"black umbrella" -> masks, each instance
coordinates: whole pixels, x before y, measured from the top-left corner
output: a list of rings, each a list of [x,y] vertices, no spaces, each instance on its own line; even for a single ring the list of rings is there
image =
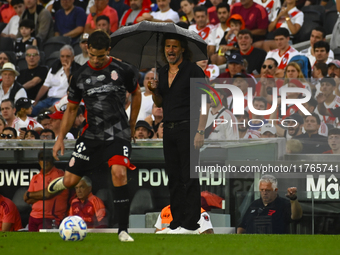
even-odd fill
[[[153,67],[158,64],[162,65],[166,64],[159,56],[160,42],[164,33],[172,33],[184,36],[188,41],[188,46],[194,55],[192,61],[196,62],[197,61],[207,59],[207,45],[203,39],[196,33],[180,27],[172,23],[154,22],[144,21],[134,25],[122,27],[111,35],[111,55],[129,63],[140,69]]]

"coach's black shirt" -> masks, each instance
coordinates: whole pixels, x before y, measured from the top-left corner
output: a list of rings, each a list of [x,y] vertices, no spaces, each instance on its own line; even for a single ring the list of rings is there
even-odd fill
[[[255,200],[249,207],[244,216],[242,222],[239,226],[245,229],[246,233],[253,234],[285,234],[289,233],[289,225],[291,221],[291,205],[289,200],[277,196],[277,198],[271,203],[266,206],[263,204],[262,199]]]
[[[163,99],[163,122],[173,122],[185,120],[195,119],[199,119],[199,113],[202,90],[194,89],[194,92],[197,93],[197,96],[190,97],[190,78],[205,78],[205,75],[202,69],[194,63],[188,61],[184,60],[179,66],[179,71],[174,79],[170,88],[168,82],[168,75],[169,65],[162,67],[159,72],[159,81],[158,90]],[[194,114],[190,119],[190,107],[195,107],[191,109]]]

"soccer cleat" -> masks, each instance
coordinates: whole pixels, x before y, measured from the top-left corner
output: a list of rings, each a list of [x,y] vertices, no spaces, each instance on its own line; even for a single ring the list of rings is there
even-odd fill
[[[160,231],[157,231],[156,234],[166,234],[170,231],[172,230],[168,227],[166,227],[166,228]]]
[[[65,189],[65,185],[64,187],[63,183],[59,183],[60,181],[60,179],[62,179],[61,182],[63,182],[63,177],[60,177],[55,179],[49,184],[48,188],[48,192],[52,194],[53,194]],[[59,189],[60,185],[63,188]]]
[[[119,240],[122,242],[134,242],[134,239],[125,231],[121,231],[118,236]]]
[[[199,233],[198,229],[194,230],[189,230],[182,227],[180,227],[172,231],[172,233],[170,233],[171,231],[168,232],[168,234],[199,234]]]

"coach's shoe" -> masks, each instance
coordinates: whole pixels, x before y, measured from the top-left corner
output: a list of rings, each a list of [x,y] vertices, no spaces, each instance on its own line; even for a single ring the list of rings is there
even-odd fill
[[[170,230],[171,232],[171,228],[167,227],[166,228],[160,231],[157,231],[156,234],[167,234]]]
[[[122,242],[134,242],[134,239],[125,231],[121,231],[118,236],[119,240]]]
[[[61,177],[57,178],[51,181],[51,182],[48,187],[48,189],[47,189],[49,193],[53,194],[58,192],[62,190],[65,190],[66,188],[63,183],[63,178],[65,177]]]
[[[178,234],[178,232],[181,228],[182,227],[178,227],[175,229],[171,229],[166,233],[169,234]]]
[[[199,230],[198,229],[194,230],[189,230],[185,228],[181,227],[178,231],[177,234],[199,234]]]

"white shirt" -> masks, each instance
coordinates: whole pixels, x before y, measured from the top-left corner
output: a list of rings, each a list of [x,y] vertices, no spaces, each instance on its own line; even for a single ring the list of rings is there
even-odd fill
[[[3,100],[8,99],[11,91],[13,87],[13,83],[12,85],[6,94],[5,93],[2,87],[2,83],[0,83],[0,103]],[[19,98],[23,97],[27,98],[27,94],[24,88],[20,88],[22,89],[19,89],[17,93],[15,95],[14,100],[14,104]]]
[[[208,137],[207,139],[214,140],[237,140],[239,137],[238,127],[236,123],[237,123],[237,119],[235,117],[232,112],[222,107],[218,113],[214,114],[212,114],[211,109],[213,108],[210,108],[207,121],[206,127],[207,129],[210,125],[214,125],[214,120],[215,120],[218,115],[218,117],[219,122],[216,122],[216,127],[212,126],[211,132]],[[222,111],[224,112],[219,115],[219,117],[218,114]],[[228,121],[225,124],[224,121]]]
[[[200,220],[198,222],[199,226],[200,224],[199,230],[198,228],[200,234],[209,229],[213,229],[212,222],[211,224],[210,215],[206,212],[202,212],[201,215]],[[160,213],[159,215],[156,222],[154,226],[158,229],[162,229],[162,221]]]
[[[178,13],[174,11],[171,9],[167,10],[169,11],[163,12],[159,11],[155,12],[152,12],[151,15],[152,15],[154,19],[161,20],[163,21],[166,20],[170,19],[171,20],[175,23],[179,22],[180,20]]]
[[[79,54],[74,57],[74,61],[80,65],[84,65],[89,59],[89,57],[87,57],[85,58],[81,52],[80,54]]]
[[[19,136],[20,134],[19,129],[23,128],[27,128],[27,130],[34,130],[36,128],[42,128],[43,130],[43,126],[35,120],[35,119],[31,117],[27,117],[25,121],[18,117],[16,117],[13,122],[12,127],[16,129]]]
[[[312,67],[313,67],[314,63],[315,65],[316,60],[315,56],[313,56],[311,52],[312,48],[311,46],[307,49],[303,50],[300,52],[301,54],[307,56],[309,60]],[[328,57],[326,64],[327,64],[333,60],[334,58],[334,52],[330,49]]]
[[[292,24],[298,24],[302,27],[304,20],[304,16],[303,12],[302,12],[295,7],[288,12]],[[292,34],[290,30],[289,29],[285,16],[282,16],[279,20],[277,24],[281,24],[280,27],[280,28],[284,28],[288,29],[290,34]],[[273,16],[273,20],[274,19],[276,18],[278,13],[276,11]]]
[[[210,81],[215,80],[220,74],[220,70],[218,66],[213,64],[209,64],[204,71],[207,77],[208,77]]]
[[[152,114],[152,108],[153,104],[152,95],[146,96],[145,97],[145,93],[146,92],[142,93],[142,97],[140,109],[139,114],[137,120],[145,120],[146,117]]]
[[[49,71],[43,85],[47,87],[49,87],[48,96],[48,97],[57,98],[61,98],[67,94],[67,90],[69,85],[68,83],[67,76],[64,71],[62,66],[57,72],[58,73],[53,74],[51,73],[52,67]]]
[[[219,45],[221,41],[222,40],[225,33],[225,32],[230,30],[230,29],[228,26],[226,30],[223,30],[220,23],[218,23],[215,27],[215,28],[212,33],[212,35],[211,37],[216,48],[217,51],[219,46]],[[211,43],[210,45],[212,45]]]
[[[317,106],[316,109],[313,111],[319,115],[321,121],[326,123],[327,124],[332,124],[335,128],[338,122],[339,124],[339,119],[334,117],[321,115],[318,111],[318,110]],[[324,102],[324,106],[328,109],[340,107],[340,98],[339,96],[335,96],[334,100],[328,105]]]
[[[8,24],[6,26],[2,31],[1,33],[7,34],[8,35],[12,34],[13,35],[17,35],[18,33],[19,27],[19,23],[20,17],[18,15],[14,15],[10,20]]]
[[[208,45],[215,46],[214,33],[215,32],[213,32],[215,28],[213,25],[209,24],[205,27],[201,29],[198,29],[196,24],[192,24],[194,25],[190,25],[188,29],[189,30],[196,32]]]
[[[263,3],[262,0],[254,0],[254,2],[262,6],[267,11],[268,17],[269,22],[272,22],[275,18],[277,15],[278,10],[281,8],[281,1],[279,0],[267,0],[267,1]]]
[[[248,129],[246,134],[245,135],[242,139],[255,139],[260,138],[260,132],[255,130],[252,130]]]
[[[281,56],[279,52],[280,52],[279,49],[272,50],[267,53],[266,59],[270,58],[274,58],[277,61],[278,65],[278,69],[284,69],[287,65],[292,57],[293,57],[300,54],[296,49],[290,46],[289,47]]]

